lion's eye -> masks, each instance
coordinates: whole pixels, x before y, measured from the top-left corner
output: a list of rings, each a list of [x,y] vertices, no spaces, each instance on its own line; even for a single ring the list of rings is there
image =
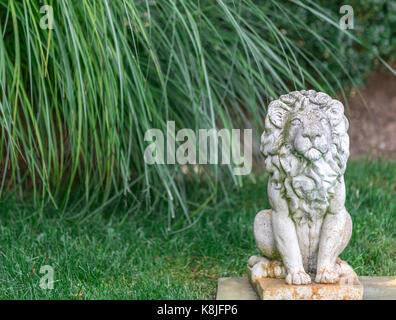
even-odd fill
[[[295,120],[294,118],[291,122],[291,126],[292,124],[293,126],[301,124],[301,120],[296,118]]]

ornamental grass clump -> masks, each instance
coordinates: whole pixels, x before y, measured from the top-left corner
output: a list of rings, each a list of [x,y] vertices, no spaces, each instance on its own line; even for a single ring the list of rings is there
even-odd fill
[[[339,49],[327,40],[329,34],[337,33],[344,37],[351,37],[326,10],[307,1],[201,1],[154,0],[140,1],[124,0],[32,1],[0,0],[0,194],[2,199],[10,197],[31,203],[35,207],[52,206],[57,209],[76,208],[86,219],[106,208],[111,211],[118,204],[126,204],[133,212],[144,206],[154,212],[168,212],[170,224],[177,211],[182,220],[192,223],[206,205],[221,191],[230,190],[230,180],[236,186],[242,183],[242,177],[233,175],[232,166],[206,166],[198,173],[192,169],[187,176],[180,165],[147,165],[143,157],[147,142],[143,140],[147,129],[155,128],[165,131],[167,121],[175,121],[176,128],[206,129],[254,127],[255,139],[262,128],[267,102],[282,93],[295,89],[312,88],[332,94],[344,94],[338,75],[328,70],[322,58],[304,45],[304,39],[317,38],[316,46],[327,52],[327,57],[348,78],[347,60]],[[328,25],[327,33],[318,34],[292,12],[298,9]],[[53,11],[53,29],[42,27],[43,18]]]

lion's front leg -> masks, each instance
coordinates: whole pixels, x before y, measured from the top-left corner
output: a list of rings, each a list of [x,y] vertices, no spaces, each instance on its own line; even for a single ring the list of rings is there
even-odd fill
[[[298,242],[298,240],[294,223],[290,217],[288,217],[288,213],[274,211],[272,215],[272,221],[275,241],[283,263],[287,271],[287,275],[285,281],[289,284],[307,284],[311,282],[310,276],[304,270],[302,258]]]
[[[289,284],[307,284],[311,282],[311,278],[304,270],[302,258],[296,231],[295,224],[289,216],[288,206],[285,200],[280,197],[280,192],[269,183],[268,193],[273,211],[271,217],[273,231],[275,243],[282,260],[282,262],[288,272],[285,281]]]
[[[317,272],[315,282],[322,283],[334,283],[338,281],[340,275],[336,267],[336,260],[348,243],[351,235],[352,227],[350,217],[344,206],[345,196],[345,188],[343,180],[337,189],[334,197],[330,203],[329,212],[326,216],[323,222],[320,239],[317,266]]]

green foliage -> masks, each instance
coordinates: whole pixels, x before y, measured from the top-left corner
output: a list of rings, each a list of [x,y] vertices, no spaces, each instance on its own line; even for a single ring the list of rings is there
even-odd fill
[[[232,176],[232,167],[205,167],[203,175],[184,175],[179,166],[168,165],[149,166],[142,161],[145,148],[144,133],[151,128],[165,129],[167,119],[176,121],[176,129],[185,128],[249,127],[252,118],[256,136],[260,133],[267,100],[293,89],[315,88],[333,94],[344,94],[340,73],[353,85],[348,57],[344,52],[354,40],[353,35],[338,28],[338,16],[332,17],[310,1],[233,1],[229,0],[175,1],[90,0],[80,1],[47,1],[54,9],[54,30],[40,29],[40,6],[46,2],[32,1],[0,0],[0,195],[33,201],[34,206],[42,209],[49,205],[65,211],[72,197],[78,197],[81,216],[90,211],[91,216],[109,206],[126,202],[132,211],[147,205],[158,212],[168,212],[170,219],[180,207],[188,222],[209,201],[215,201],[220,189],[227,190],[229,182],[222,182],[224,176]],[[186,186],[195,190],[187,199]],[[233,176],[234,185],[242,181]],[[198,194],[202,188],[206,192],[202,197]]]
[[[255,184],[249,183],[239,192],[230,192],[230,197],[210,208],[198,222],[188,230],[170,235],[164,227],[167,217],[163,215],[155,219],[147,212],[130,214],[124,209],[113,215],[111,210],[105,210],[105,215],[99,215],[86,222],[49,210],[44,212],[42,219],[31,207],[0,203],[0,245],[2,256],[0,267],[0,299],[210,299],[214,298],[218,277],[246,275],[246,263],[251,254],[258,254],[253,237],[253,218],[258,211],[269,207],[266,191],[267,180],[263,178]],[[349,164],[345,177],[347,192],[346,207],[353,218],[353,232],[352,239],[341,257],[350,263],[359,275],[393,275],[396,268],[396,211],[395,192],[396,162],[383,162],[354,161]],[[53,290],[42,290],[39,286],[41,275],[39,271],[44,264],[54,267],[55,282]]]
[[[348,74],[360,85],[364,82],[369,72],[374,68],[382,66],[378,58],[380,57],[388,61],[395,62],[394,54],[396,49],[396,4],[394,1],[382,0],[353,0],[346,2],[341,0],[333,1],[325,0],[315,1],[311,1],[312,6],[309,7],[321,10],[327,15],[335,20],[339,19],[343,14],[339,13],[341,6],[345,5],[349,5],[353,8],[354,16],[354,29],[348,31],[360,41],[357,42],[343,33],[335,32],[329,30],[329,26],[313,15],[307,14],[308,10],[305,8],[300,8],[294,11],[295,16],[304,24],[309,25],[311,29],[320,35],[324,35],[325,39],[337,48],[340,54],[347,62],[345,65],[346,71],[341,69],[330,57],[329,53],[326,48],[318,44],[316,38],[304,39],[304,45],[308,51],[313,52],[322,59],[323,63],[334,73],[344,86],[351,87],[350,79],[345,75]],[[287,30],[292,30],[289,25]],[[314,2],[319,8],[315,8]]]

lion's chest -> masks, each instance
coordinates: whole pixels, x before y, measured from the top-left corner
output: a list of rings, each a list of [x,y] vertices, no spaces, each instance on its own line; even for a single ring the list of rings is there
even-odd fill
[[[304,167],[297,171],[289,177],[289,188],[286,188],[290,201],[292,217],[295,221],[300,223],[316,221],[324,216],[327,210],[329,204],[329,200],[334,193],[334,188],[337,182],[337,175],[326,162],[320,162],[313,166]]]

